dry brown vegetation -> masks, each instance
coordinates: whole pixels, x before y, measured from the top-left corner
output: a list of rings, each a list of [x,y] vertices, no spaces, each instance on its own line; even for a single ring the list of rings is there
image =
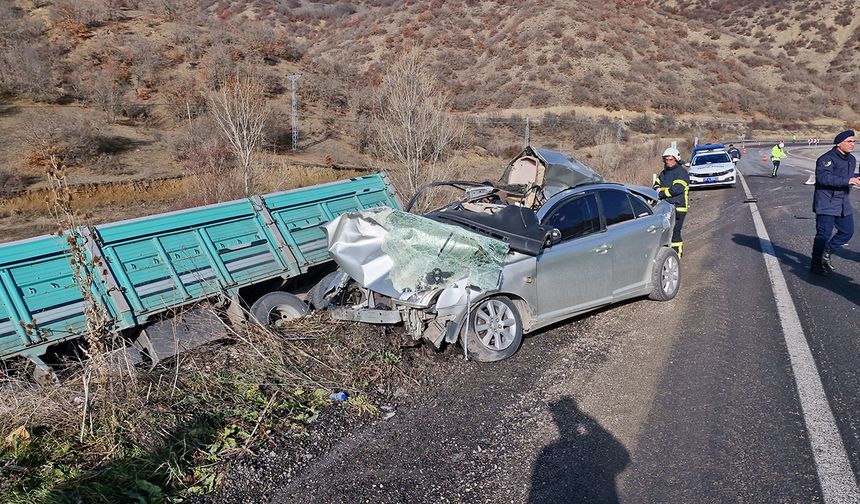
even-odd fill
[[[284,448],[300,441],[320,414],[373,417],[380,411],[373,403],[387,400],[377,389],[411,388],[429,363],[419,355],[404,351],[397,335],[380,335],[369,339],[356,324],[334,324],[313,318],[295,322],[276,335],[257,327],[225,327],[229,335],[221,341],[164,361],[151,370],[125,367],[104,380],[93,374],[90,366],[73,361],[57,367],[62,381],[54,387],[36,387],[14,369],[4,369],[0,384],[0,458],[4,463],[4,477],[0,482],[4,503],[128,502],[178,502],[216,489],[226,467],[234,460],[279,450],[287,464],[299,455]],[[334,404],[328,394],[345,390],[350,396],[346,402]],[[247,490],[265,495],[266,488]]]
[[[811,120],[852,121],[860,115],[860,83],[850,57],[860,46],[860,21],[852,18],[850,0],[817,0],[810,2],[679,0],[584,2],[537,1],[525,8],[518,1],[467,2],[397,0],[317,1],[310,0],[230,2],[223,0],[19,0],[0,4],[0,135],[14,140],[0,145],[0,197],[46,185],[33,142],[46,135],[59,140],[71,183],[114,182],[180,175],[211,181],[196,186],[206,190],[170,204],[184,206],[233,198],[259,169],[288,160],[314,164],[397,169],[396,156],[384,155],[384,85],[394,61],[407,52],[416,55],[452,120],[450,128],[465,127],[464,139],[436,165],[471,171],[475,163],[497,167],[522,147],[525,117],[530,117],[532,143],[588,157],[591,146],[615,143],[619,117],[626,117],[620,140],[637,145],[652,138],[725,138],[761,130],[810,130]],[[219,130],[208,96],[222,83],[253,75],[268,106],[261,146],[237,151]],[[300,153],[290,153],[289,74],[299,74]],[[288,171],[282,175],[287,183],[296,175]],[[466,151],[471,159],[468,166],[461,162]]]

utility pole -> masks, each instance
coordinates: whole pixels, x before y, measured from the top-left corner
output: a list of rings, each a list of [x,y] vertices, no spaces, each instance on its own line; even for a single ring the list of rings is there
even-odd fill
[[[528,146],[530,142],[530,128],[529,119],[530,118],[526,117],[525,124],[525,146]]]
[[[301,75],[291,75],[287,77],[291,82],[291,122],[292,144],[292,151],[297,151],[298,143],[298,132],[297,109],[297,82]]]

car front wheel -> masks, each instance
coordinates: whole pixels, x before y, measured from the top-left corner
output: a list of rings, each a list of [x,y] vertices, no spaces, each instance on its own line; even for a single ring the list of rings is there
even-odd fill
[[[499,361],[509,357],[517,351],[522,342],[523,332],[522,319],[515,305],[508,297],[498,296],[483,300],[472,309],[467,327],[467,336],[468,352],[471,357],[478,361],[487,362]]]
[[[672,249],[668,247],[662,247],[658,253],[655,261],[652,273],[652,291],[649,296],[651,300],[668,301],[675,297],[680,287],[681,275],[680,262],[677,253]]]

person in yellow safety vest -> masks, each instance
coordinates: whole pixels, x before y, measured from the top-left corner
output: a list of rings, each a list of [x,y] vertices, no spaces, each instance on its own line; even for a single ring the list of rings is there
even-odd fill
[[[779,168],[780,162],[787,155],[783,149],[784,147],[784,142],[780,142],[772,148],[771,154],[773,166],[771,177],[774,178],[777,176],[777,172]]]
[[[671,245],[681,258],[683,251],[683,241],[681,235],[681,229],[689,208],[689,177],[688,173],[681,164],[681,156],[679,150],[673,147],[669,147],[662,153],[664,167],[654,184],[654,189],[658,191],[659,198],[664,199],[675,206],[675,220]]]

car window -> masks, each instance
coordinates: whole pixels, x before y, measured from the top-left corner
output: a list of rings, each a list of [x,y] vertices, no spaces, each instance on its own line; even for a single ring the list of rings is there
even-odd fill
[[[634,219],[634,213],[633,208],[626,192],[615,190],[604,190],[600,192],[600,198],[603,208],[607,227],[615,224]]]
[[[628,195],[630,199],[634,212],[634,213],[637,218],[647,216],[652,214],[652,210],[648,204],[638,197],[633,195]]]
[[[599,213],[595,193],[574,196],[560,203],[553,209],[544,222],[545,226],[560,229],[562,240],[582,237],[601,230]]]
[[[704,154],[696,156],[692,163],[693,166],[703,165],[715,163],[726,163],[730,162],[728,154],[724,152],[720,152],[722,153]]]

